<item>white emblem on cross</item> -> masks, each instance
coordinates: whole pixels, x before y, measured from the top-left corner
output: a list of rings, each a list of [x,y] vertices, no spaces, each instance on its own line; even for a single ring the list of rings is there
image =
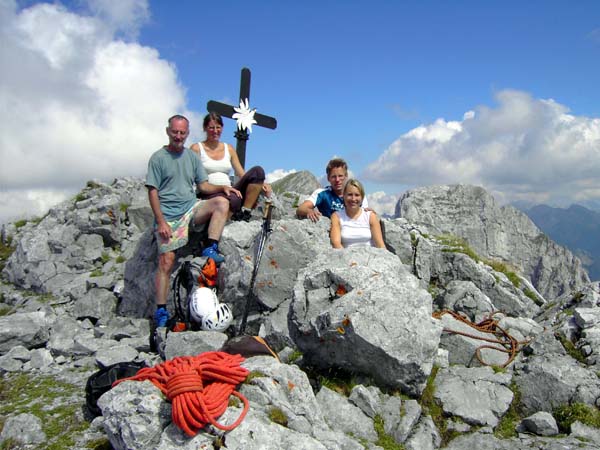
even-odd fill
[[[247,130],[250,134],[252,131],[252,125],[257,123],[254,117],[255,112],[256,114],[256,109],[250,110],[248,98],[244,99],[241,99],[239,108],[233,108],[237,112],[231,116],[232,118],[237,120],[237,128],[240,130]]]

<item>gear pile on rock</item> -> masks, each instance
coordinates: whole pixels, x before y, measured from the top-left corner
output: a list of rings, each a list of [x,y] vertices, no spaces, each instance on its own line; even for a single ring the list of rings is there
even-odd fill
[[[252,356],[240,361],[239,375],[230,386],[250,403],[244,418],[244,401],[232,400],[210,418],[238,426],[226,432],[204,417],[191,426],[176,422],[183,404],[158,383],[128,380],[120,382],[97,400],[102,414],[89,423],[81,408],[85,403],[84,383],[93,372],[119,362],[142,362],[155,367],[220,351],[238,328],[246,306],[260,226],[260,205],[252,221],[228,223],[218,248],[225,255],[217,285],[218,299],[232,310],[234,321],[227,331],[159,332],[159,355],[149,351],[149,320],[154,310],[154,273],[158,256],[151,229],[152,217],[142,179],[122,178],[108,184],[90,182],[75,199],[54,207],[40,220],[6,226],[3,248],[13,251],[3,262],[0,309],[0,371],[4,380],[0,409],[3,423],[0,442],[32,448],[85,448],[104,439],[115,449],[225,448],[230,449],[387,449],[463,449],[596,448],[600,447],[600,282],[591,282],[575,255],[546,238],[525,215],[510,207],[498,207],[491,196],[479,187],[459,185],[421,188],[406,192],[397,204],[396,217],[383,219],[389,250],[372,248],[337,250],[330,248],[327,218],[315,223],[294,218],[294,205],[319,184],[311,174],[301,171],[275,183],[272,229],[257,273],[246,331],[264,338],[280,357]],[[9,402],[8,385],[22,383],[20,376],[41,387],[41,380],[53,380],[65,394],[48,387],[48,400],[36,389],[37,398]],[[75,406],[71,419],[80,425],[57,434],[39,402],[47,402],[45,409]],[[197,246],[194,238],[177,256],[188,259]]]

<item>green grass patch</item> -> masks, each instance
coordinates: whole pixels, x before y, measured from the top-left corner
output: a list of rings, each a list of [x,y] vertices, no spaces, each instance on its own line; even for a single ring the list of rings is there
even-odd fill
[[[36,225],[40,223],[43,219],[47,217],[48,213],[43,216],[35,217],[31,219],[32,220],[30,221]]]
[[[291,364],[296,361],[300,359],[303,355],[298,349],[292,351],[288,358],[288,363]]]
[[[101,269],[96,269],[90,273],[90,277],[99,277],[103,276],[103,273]]]
[[[440,235],[435,237],[435,241],[436,240],[443,245],[447,247],[441,250],[444,252],[462,253],[465,254],[478,263],[481,259],[476,253],[468,244],[465,240],[456,236],[452,235]]]
[[[507,411],[500,420],[494,431],[495,436],[501,439],[506,439],[517,436],[516,426],[522,419],[522,415],[520,410],[521,398],[521,394],[516,383],[513,383],[509,386],[514,395],[513,400]]]
[[[380,415],[376,415],[374,419],[374,427],[376,432],[378,436],[378,440],[374,444],[381,447],[385,450],[405,450],[405,447],[401,444],[396,442],[393,437],[386,433],[384,429],[384,420]]]
[[[275,407],[271,407],[269,410],[268,415],[269,419],[273,422],[281,425],[285,427],[289,426],[288,425],[288,418],[286,414],[279,408]]]
[[[517,288],[519,288],[521,284],[521,280],[517,274],[505,263],[501,261],[484,259],[483,262],[491,267],[494,271],[499,272],[505,274],[511,283]]]
[[[300,197],[298,196],[296,196],[295,199],[292,204],[292,208],[297,209],[299,205],[299,201]]]
[[[576,420],[588,426],[600,429],[600,411],[598,408],[582,403],[575,403],[570,405],[564,405],[557,408],[553,411],[553,415],[555,418],[560,431],[564,433],[570,433],[570,427]]]
[[[113,450],[113,448],[108,438],[100,438],[95,440],[91,441],[86,444],[86,448],[88,448],[94,450]]]
[[[49,293],[39,293],[29,290],[21,290],[23,296],[28,297],[35,297],[36,300],[42,303],[52,303],[56,301],[57,300],[55,296],[53,294]]]
[[[14,221],[14,225],[17,230],[20,228],[24,227],[28,222],[27,219],[23,219],[19,220],[18,219],[15,223]]]
[[[12,307],[8,306],[9,305],[0,304],[0,317],[8,315],[14,312]]]
[[[417,246],[418,242],[418,237],[417,239],[416,233],[411,232],[410,235],[411,245],[413,249]]]
[[[575,344],[565,337],[555,332],[555,336],[559,341],[565,350],[571,357],[584,364],[586,363],[586,358],[581,352],[575,345]]]
[[[121,203],[119,206],[119,208],[122,213],[126,213],[128,209],[130,206],[130,204],[125,203]]]
[[[117,257],[115,261],[120,264],[126,262],[126,258],[124,256],[120,255],[118,256]]]
[[[0,450],[18,450],[22,448],[22,447],[16,440],[12,438],[9,438],[5,440],[0,444]]]
[[[523,291],[524,295],[533,301],[536,305],[541,306],[543,306],[543,303],[533,291],[527,288],[526,287]]]
[[[441,438],[441,447],[445,447],[449,442],[461,433],[452,430],[448,430],[447,421],[448,418],[444,415],[443,409],[439,401],[435,399],[435,379],[440,367],[434,366],[428,379],[424,390],[419,401],[424,413],[430,415],[440,434]]]
[[[446,247],[442,249],[443,252],[464,253],[476,262],[482,262],[490,267],[497,272],[503,273],[516,288],[519,288],[521,284],[521,280],[515,271],[504,262],[495,260],[481,258],[469,245],[464,239],[453,235],[441,235],[434,237],[437,241]],[[412,240],[412,233],[411,235],[411,242]]]
[[[101,259],[102,264],[105,264],[111,260],[110,256],[108,252],[102,252],[101,256],[100,260]]]
[[[6,243],[0,242],[0,272],[5,268],[6,262],[15,250],[16,247],[12,246],[12,237],[8,237],[7,241]]]
[[[425,414],[429,414],[440,432],[446,429],[446,421],[443,415],[443,410],[439,402],[435,398],[435,386],[434,382],[440,367],[434,366],[427,381],[425,389],[423,391],[419,402]]]
[[[354,374],[341,369],[329,368],[326,374],[319,374],[317,377],[319,384],[347,397],[349,396],[352,390],[357,384]]]
[[[85,421],[80,411],[81,407],[79,403],[69,404],[69,396],[81,397],[82,393],[79,387],[61,381],[51,376],[38,376],[26,373],[6,374],[0,381],[0,415],[4,418],[10,415],[29,413],[38,417],[42,423],[42,428],[47,437],[46,441],[37,448],[41,450],[56,450],[74,447],[74,442],[73,436],[88,428],[89,424]]]
[[[262,378],[267,377],[267,375],[259,371],[251,371],[246,378],[247,379],[243,382],[246,383],[251,383],[249,382],[256,378]]]
[[[87,199],[89,197],[83,192],[79,192],[74,198],[74,202],[76,203]]]

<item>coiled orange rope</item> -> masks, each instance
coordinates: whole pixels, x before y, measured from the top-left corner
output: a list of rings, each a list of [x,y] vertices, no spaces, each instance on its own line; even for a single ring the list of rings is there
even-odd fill
[[[189,436],[193,437],[201,429],[209,423],[222,430],[229,431],[238,426],[244,418],[249,408],[248,400],[240,393],[235,391],[235,387],[246,379],[249,371],[239,365],[245,360],[242,356],[219,352],[206,352],[196,356],[189,356],[177,357],[150,368],[143,368],[135,376],[118,380],[113,383],[113,387],[119,383],[128,380],[144,381],[149,380],[163,392],[172,404],[172,421]],[[219,423],[215,420],[222,415],[228,407],[229,399],[232,394],[244,402],[244,409],[236,421],[230,425],[224,425]]]

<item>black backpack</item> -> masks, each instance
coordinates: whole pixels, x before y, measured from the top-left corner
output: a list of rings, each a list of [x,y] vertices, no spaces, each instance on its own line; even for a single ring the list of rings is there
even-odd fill
[[[97,404],[98,399],[106,392],[110,390],[114,382],[119,379],[130,377],[136,375],[139,370],[143,368],[148,367],[145,362],[120,362],[101,369],[90,376],[87,381],[85,390],[86,394],[86,406],[91,415],[95,417],[102,415],[102,412]]]

